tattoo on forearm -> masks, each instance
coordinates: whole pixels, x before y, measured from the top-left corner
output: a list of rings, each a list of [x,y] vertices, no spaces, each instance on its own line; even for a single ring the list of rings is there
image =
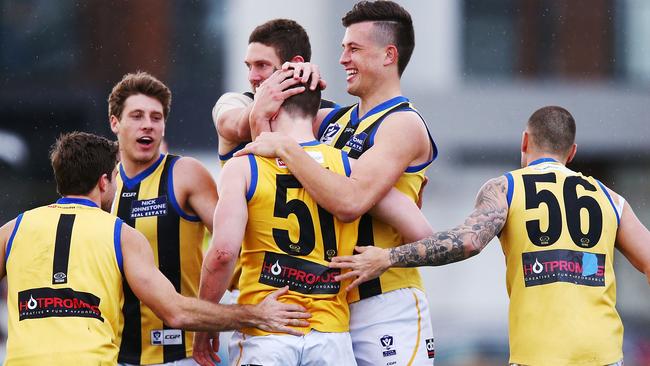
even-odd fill
[[[474,211],[467,217],[464,223],[450,230],[435,233],[430,237],[415,242],[390,249],[390,257],[391,265],[397,267],[436,266],[463,260],[479,253],[502,229],[506,221],[508,209],[506,199],[507,183],[505,177],[499,177],[491,180],[484,185],[477,197]]]

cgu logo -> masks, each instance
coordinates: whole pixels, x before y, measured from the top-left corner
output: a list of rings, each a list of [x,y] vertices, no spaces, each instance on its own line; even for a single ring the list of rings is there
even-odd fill
[[[164,339],[169,340],[180,338],[182,336],[179,334],[174,334],[170,335],[166,335],[165,334]]]
[[[137,192],[124,192],[123,194],[122,192],[122,197],[124,198],[135,197],[137,194]]]

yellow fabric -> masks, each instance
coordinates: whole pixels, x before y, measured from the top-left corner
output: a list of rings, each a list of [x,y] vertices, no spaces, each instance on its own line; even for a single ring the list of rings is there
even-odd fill
[[[542,162],[512,172],[512,197],[506,224],[500,237],[507,264],[507,290],[510,297],[509,321],[510,363],[539,366],[552,365],[607,365],[622,359],[622,345],[623,327],[616,309],[616,286],[613,265],[615,239],[618,225],[615,211],[606,194],[596,180],[572,171],[557,162]],[[602,228],[596,223],[590,228],[590,219],[602,216]],[[556,183],[541,181],[544,174]],[[582,233],[572,237],[570,227]],[[536,202],[541,198],[546,201],[555,201],[559,204]],[[560,230],[557,241],[553,242],[556,236],[554,226]],[[591,211],[581,207],[592,203]],[[534,230],[538,219],[540,231]]]
[[[123,322],[121,307],[123,300],[121,273],[117,263],[114,245],[114,233],[116,218],[98,208],[75,204],[54,204],[25,212],[13,240],[6,265],[8,289],[8,335],[6,365],[66,365],[73,364],[112,365],[116,363]],[[61,214],[74,215],[68,260],[67,283],[53,284],[53,265],[57,228]],[[21,310],[30,313],[41,313],[83,311],[81,305],[73,305],[72,301],[79,300],[77,296],[69,297],[57,306],[56,299],[64,299],[59,291],[68,288],[76,294],[82,292],[89,293],[99,298],[99,311],[103,320],[86,316],[49,316],[19,320]],[[41,289],[50,295],[39,297],[29,294],[29,301],[23,301],[19,306],[19,292]]]
[[[398,289],[413,287],[424,291],[424,289],[418,268],[391,268],[379,277],[381,294],[387,292]],[[372,221],[372,230],[374,243],[358,243],[362,245],[372,245],[382,248],[391,248],[403,244],[402,236],[391,226],[373,218]],[[429,164],[414,172],[404,172],[394,187],[415,201],[416,201]],[[357,132],[364,131],[379,119],[393,110],[393,108],[386,108],[366,116],[359,124]],[[330,125],[334,123],[338,124],[340,127],[330,143],[333,146],[337,143],[351,118],[352,112],[355,108],[351,108],[337,120],[330,121]],[[348,302],[352,303],[369,296],[361,296],[360,291],[363,291],[365,284],[348,293]],[[342,151],[351,152],[351,146],[343,146]],[[414,109],[413,105],[409,104],[410,109]]]
[[[201,221],[191,221],[179,216],[175,225],[159,228],[159,216],[136,217],[134,228],[144,234],[151,246],[153,252],[156,265],[160,267],[160,253],[165,252],[175,257],[174,262],[180,261],[180,293],[185,296],[198,297],[198,289],[203,256],[203,240],[206,229]],[[140,324],[141,332],[141,354],[126,352],[123,346],[122,353],[129,357],[128,363],[139,363],[134,361],[140,358],[139,364],[155,364],[164,362],[164,348],[169,346],[153,345],[151,331],[164,329],[162,320],[157,317],[149,307],[140,303],[140,319],[134,318],[125,313],[125,324]],[[135,198],[139,201],[154,199],[160,199],[159,192],[162,185],[168,186],[168,181],[163,176],[164,165],[171,156],[164,157],[161,163],[147,176],[141,181]],[[112,213],[119,216],[120,207],[126,198],[123,193],[124,183],[122,176],[118,173],[117,180],[117,196],[112,209]],[[185,348],[185,354],[173,358],[179,358],[192,357],[193,332],[184,332]],[[178,215],[176,210],[171,203],[171,195],[168,191],[164,200],[167,204],[167,213],[163,216]],[[179,246],[176,249],[160,246],[161,241],[169,242],[173,246]],[[121,217],[125,222],[129,223],[128,213],[126,217]],[[161,272],[170,277],[162,267]],[[180,256],[173,253],[178,252]]]
[[[261,302],[265,296],[283,285],[274,286],[262,283],[263,279],[289,279],[303,284],[307,276],[289,271],[286,260],[307,261],[312,265],[327,266],[329,258],[338,255],[351,255],[356,241],[356,223],[344,224],[325,211],[319,208],[317,204],[301,187],[277,189],[276,179],[290,178],[295,180],[283,163],[277,159],[254,157],[257,168],[252,168],[252,174],[258,176],[254,192],[248,203],[248,221],[241,254],[242,273],[240,280],[239,304],[255,304]],[[301,293],[290,288],[289,293],[281,298],[283,302],[303,305],[312,315],[309,327],[299,329],[305,333],[312,328],[322,332],[344,332],[349,330],[349,311],[346,299],[345,289],[346,283],[341,283],[338,291],[329,294],[319,293]],[[313,146],[304,146],[304,149],[325,167],[339,174],[345,174],[341,151],[325,145],[320,144]],[[275,212],[274,207],[287,207],[296,202],[306,207],[308,212],[290,213],[285,219]],[[283,251],[277,243],[273,232],[279,230],[286,230],[292,244]],[[323,239],[323,229],[320,222],[332,222],[333,232],[325,229],[333,235],[327,246],[336,248],[327,252]],[[265,255],[281,256],[283,261],[278,260],[277,274],[271,274],[269,265],[264,266]],[[264,335],[268,333],[255,329],[247,329],[241,331],[250,335]],[[312,245],[314,249],[304,255],[297,256],[289,252],[304,250]],[[309,232],[312,227],[314,236],[301,244],[299,238]],[[332,281],[324,281],[332,284],[334,271],[330,270],[321,275]],[[299,220],[303,220],[303,225],[299,225]],[[306,267],[291,267],[301,269]]]

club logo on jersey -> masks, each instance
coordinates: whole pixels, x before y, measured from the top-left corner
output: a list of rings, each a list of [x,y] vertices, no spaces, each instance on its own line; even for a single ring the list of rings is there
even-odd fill
[[[151,199],[143,200],[137,200],[132,202],[130,216],[133,219],[144,217],[163,216],[167,216],[167,196],[162,196]]]
[[[340,283],[333,278],[341,273],[338,269],[331,269],[328,267],[296,257],[278,253],[265,252],[265,255],[259,279],[259,282],[273,287],[280,288],[288,285],[290,290],[305,294],[338,294],[340,287]]]
[[[428,358],[431,359],[435,357],[435,352],[434,339],[432,338],[428,339],[425,339],[425,342],[427,354]]]
[[[396,355],[396,351],[394,348],[394,338],[389,335],[385,335],[380,338],[380,344],[382,348],[383,357],[393,356]]]
[[[340,130],[341,126],[340,125],[336,123],[331,123],[326,129],[320,139],[320,142],[326,144],[330,144],[334,139],[334,138]]]
[[[18,292],[18,304],[19,320],[44,318],[53,317],[79,317],[94,318],[104,322],[99,306],[101,300],[91,293],[74,291],[70,288],[55,289],[49,288],[36,288]]]
[[[522,253],[522,260],[525,286],[528,287],[558,282],[565,282],[588,286],[605,286],[605,254],[592,253],[561,249]]]
[[[157,329],[151,331],[151,345],[179,345],[183,343],[183,337],[182,330],[176,329]]]
[[[361,133],[353,135],[348,141],[346,144],[347,147],[350,147],[351,150],[356,150],[354,151],[362,152],[363,150],[363,146],[368,136],[368,134],[364,132],[361,132]]]

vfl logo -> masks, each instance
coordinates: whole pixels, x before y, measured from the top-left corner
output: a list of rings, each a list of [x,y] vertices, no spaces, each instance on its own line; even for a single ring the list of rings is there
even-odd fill
[[[160,330],[156,329],[151,331],[151,345],[181,345],[183,341],[182,336],[182,330],[176,329],[168,329]]]
[[[396,351],[394,348],[394,340],[392,336],[388,335],[384,335],[384,336],[380,338],[380,344],[382,348],[383,357],[387,357],[396,355]]]
[[[426,348],[427,352],[428,358],[434,358],[435,354],[434,339],[432,338],[430,339],[425,339]]]
[[[320,139],[320,142],[326,144],[330,144],[339,131],[340,131],[341,127],[339,124],[335,123],[331,124],[330,124],[324,132]]]

